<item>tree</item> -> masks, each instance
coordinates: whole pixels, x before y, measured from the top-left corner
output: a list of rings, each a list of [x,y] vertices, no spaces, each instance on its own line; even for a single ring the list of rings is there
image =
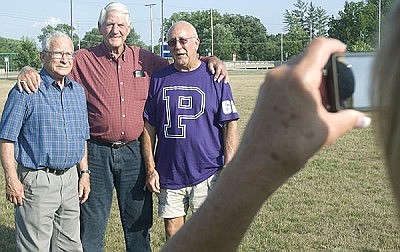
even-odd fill
[[[267,45],[267,34],[266,29],[258,18],[247,16],[228,14],[221,15],[217,12],[213,10],[214,54],[223,60],[231,60],[234,52],[239,60],[262,60],[267,58],[265,52]],[[172,14],[171,17],[164,22],[164,29],[168,30],[173,23],[180,20],[184,20],[189,22],[194,25],[201,40],[200,46],[198,51],[200,55],[207,55],[207,53],[211,52],[211,15],[210,11],[197,11],[195,12],[181,12]]]
[[[101,34],[99,33],[98,28],[93,28],[93,29],[85,33],[84,37],[80,43],[80,47],[83,48],[87,48],[95,46],[102,42],[103,38]],[[140,41],[140,35],[138,35],[135,31],[133,27],[132,29],[125,42],[126,42],[127,45],[133,45],[141,47],[146,49],[150,49],[149,48],[144,42]]]
[[[138,46],[142,48],[144,48],[148,50],[151,50],[150,46],[148,46],[143,42],[140,39],[140,35],[136,33],[133,27],[132,27],[131,31],[126,40],[126,44],[132,46]]]
[[[39,51],[34,40],[26,37],[22,37],[21,40],[17,40],[5,38],[0,38],[0,68],[4,68],[4,58],[7,57],[9,58],[9,66],[11,70],[19,70],[24,66],[29,65],[36,68],[41,68],[41,63],[39,57]]]
[[[36,46],[35,41],[27,38],[23,37],[16,47],[16,52],[18,53],[18,57],[15,60],[15,65],[17,69],[20,69],[25,66],[28,65],[38,69],[39,68],[41,67],[41,63],[39,57],[39,51]]]
[[[194,12],[183,12],[173,13],[170,18],[165,20],[164,25],[164,30],[167,31],[172,25],[174,23],[181,20],[184,20],[192,24],[196,29],[199,37],[201,41],[200,46],[198,52],[201,55],[207,55],[208,52],[211,52],[211,26],[210,11],[198,11]],[[218,12],[213,12],[213,18],[214,26],[219,23],[220,15]],[[216,43],[214,49],[218,51]],[[215,43],[218,41],[214,40]]]
[[[102,35],[99,33],[98,28],[93,28],[93,29],[85,33],[85,34],[80,44],[81,48],[89,48],[97,45],[102,42]]]
[[[61,32],[66,34],[69,35],[71,34],[71,26],[67,24],[60,23],[55,26],[49,25],[46,26],[41,29],[41,34],[37,36],[38,40],[41,42],[49,35],[55,32]],[[79,37],[75,32],[74,34],[75,29],[73,26],[73,41],[74,47],[75,49],[79,49]]]
[[[343,11],[339,11],[338,18],[331,18],[330,25],[329,36],[339,39],[348,45],[348,51],[372,51],[378,43],[378,24],[379,18],[378,5],[379,1],[377,0],[365,1],[357,2],[346,2]],[[382,0],[382,18],[387,15],[389,10],[394,1],[390,0]]]
[[[216,24],[214,28],[214,41],[218,41],[214,43],[215,47],[214,52],[215,55],[218,55],[219,58],[223,60],[232,60],[233,54],[235,54],[239,51],[240,45],[240,41],[236,36],[235,38],[234,32],[231,26],[227,25],[220,24]],[[211,48],[211,39],[205,39],[204,41],[207,46],[208,44]]]
[[[223,17],[223,23],[226,25],[230,24],[233,28],[234,34],[236,38],[239,42],[239,50],[237,54],[239,60],[266,60],[267,56],[264,52],[266,51],[267,43],[267,31],[265,27],[258,18],[249,15],[244,16],[236,14],[224,14]]]
[[[312,2],[309,4],[301,0],[297,0],[297,1],[294,5],[295,9],[291,11],[286,9],[284,15],[284,22],[285,26],[284,28],[287,33],[284,37],[285,37],[284,49],[286,53],[290,56],[296,55],[300,53],[304,48],[310,40],[317,36],[328,36],[328,30],[329,18],[325,10],[320,7],[316,7]]]

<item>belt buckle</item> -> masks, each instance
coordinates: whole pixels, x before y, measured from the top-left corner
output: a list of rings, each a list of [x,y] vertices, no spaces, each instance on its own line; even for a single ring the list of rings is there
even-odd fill
[[[49,173],[53,174],[57,176],[63,175],[68,169],[61,170],[59,169],[54,169],[46,168],[46,172]]]
[[[56,171],[55,169],[53,174],[57,175],[57,176],[61,175],[65,173],[65,170],[60,170],[56,169]]]
[[[125,145],[125,143],[121,141],[116,141],[118,142],[113,142],[111,143],[111,147],[117,149]]]

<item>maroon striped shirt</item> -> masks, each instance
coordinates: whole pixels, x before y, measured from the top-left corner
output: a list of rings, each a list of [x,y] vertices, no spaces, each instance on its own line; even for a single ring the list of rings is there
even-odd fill
[[[89,117],[90,132],[91,136],[100,140],[108,142],[112,142],[121,140],[126,142],[135,140],[140,136],[143,130],[143,111],[148,92],[150,81],[150,77],[156,72],[168,65],[168,62],[162,58],[148,51],[138,47],[126,46],[123,54],[118,58],[112,57],[112,55],[103,43],[95,47],[87,49],[82,49],[75,52],[74,65],[73,69],[70,75],[71,79],[83,84],[86,93]]]

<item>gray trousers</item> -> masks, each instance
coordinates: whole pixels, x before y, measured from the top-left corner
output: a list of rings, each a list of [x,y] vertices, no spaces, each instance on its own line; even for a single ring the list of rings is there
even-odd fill
[[[80,212],[78,194],[78,175],[76,165],[61,175],[55,175],[42,170],[34,171],[19,165],[17,169],[18,175],[20,180],[24,186],[25,199],[22,206],[15,206],[16,246],[18,251],[82,251],[82,247],[80,239],[80,227],[79,218]]]

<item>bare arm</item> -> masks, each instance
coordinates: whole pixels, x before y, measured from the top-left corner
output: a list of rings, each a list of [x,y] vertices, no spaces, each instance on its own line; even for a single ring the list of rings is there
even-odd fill
[[[80,203],[82,204],[88,199],[90,191],[90,174],[88,173],[82,173],[80,176],[79,180],[78,191]],[[88,170],[88,162],[87,147],[87,143],[86,141],[85,146],[84,155],[81,161],[79,162],[78,167],[78,171],[84,170]]]
[[[155,168],[154,152],[156,136],[155,127],[149,124],[148,120],[145,120],[143,133],[142,134],[142,153],[144,160],[146,169],[146,173],[147,177],[146,182],[147,188],[152,192],[160,193],[159,176],[157,171]]]
[[[268,73],[263,85],[260,89],[256,107],[244,133],[241,144],[235,156],[221,175],[217,184],[203,205],[182,228],[179,232],[168,241],[163,251],[235,251],[255,215],[266,199],[290,177],[301,169],[308,159],[314,155],[322,146],[333,143],[338,137],[354,128],[368,126],[369,120],[364,114],[353,110],[346,110],[336,113],[329,113],[322,104],[321,99],[320,87],[322,83],[322,70],[330,55],[335,52],[341,52],[345,51],[345,45],[337,40],[327,39],[316,39],[311,43],[302,56],[289,64],[275,69]]]
[[[8,141],[0,138],[0,157],[2,165],[4,170],[6,183],[6,198],[12,203],[16,205],[22,205],[25,198],[23,186],[18,177],[16,169],[16,164],[14,156],[14,142]]]
[[[37,91],[41,81],[40,77],[37,71],[33,68],[29,66],[24,66],[21,70],[17,78],[17,85],[20,92],[24,89],[27,93],[35,92]]]
[[[224,123],[224,157],[225,155],[224,165],[227,165],[232,159],[235,154],[236,151],[238,146],[238,137],[237,124],[237,120],[231,120],[233,121],[228,121]]]

